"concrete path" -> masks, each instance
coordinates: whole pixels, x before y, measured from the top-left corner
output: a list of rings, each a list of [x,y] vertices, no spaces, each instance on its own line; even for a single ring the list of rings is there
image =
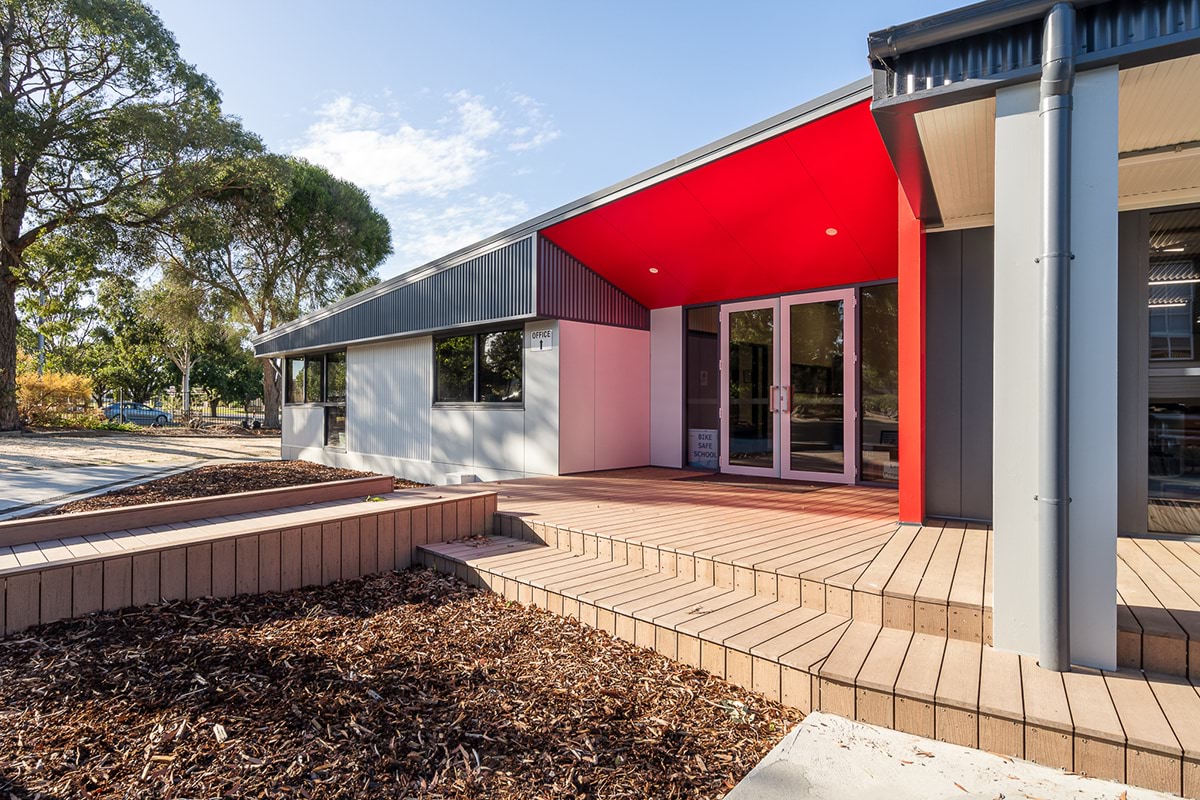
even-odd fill
[[[827,714],[812,713],[798,726],[740,783],[726,796],[726,800],[979,800],[1002,798],[1039,798],[1061,800],[1167,800],[1175,796],[1084,777],[1029,763],[858,723]]]
[[[279,439],[268,437],[161,437],[133,434],[99,437],[62,435],[0,438],[0,520],[24,516],[47,507],[213,463],[279,458]]]

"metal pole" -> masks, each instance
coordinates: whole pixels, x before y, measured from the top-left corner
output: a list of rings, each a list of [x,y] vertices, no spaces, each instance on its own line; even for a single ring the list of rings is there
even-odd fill
[[[1070,230],[1071,125],[1074,75],[1074,8],[1068,3],[1057,3],[1047,14],[1044,28],[1040,106],[1043,140],[1042,288],[1040,330],[1041,382],[1038,460],[1039,546],[1041,614],[1039,666],[1054,671],[1070,671],[1069,546],[1069,313],[1071,247]]]

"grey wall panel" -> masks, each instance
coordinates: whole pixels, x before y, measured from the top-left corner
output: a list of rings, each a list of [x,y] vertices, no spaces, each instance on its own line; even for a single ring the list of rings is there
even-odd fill
[[[529,237],[410,282],[400,284],[386,292],[323,316],[318,315],[305,324],[265,338],[254,346],[257,354],[304,351],[335,344],[487,323],[491,321],[533,316],[535,311],[533,238]]]
[[[650,330],[649,310],[545,237],[538,236],[537,309],[539,316],[589,323]]]
[[[1147,366],[1149,362],[1149,288],[1148,283],[1150,246],[1149,211],[1130,211],[1119,214],[1118,226],[1118,530],[1123,533],[1145,533],[1148,529],[1148,408],[1150,395],[1171,396],[1174,390],[1184,388],[1175,377],[1157,383],[1152,375],[1147,383]],[[1200,384],[1199,377],[1190,379]]]
[[[961,346],[962,310],[962,231],[927,235],[926,252],[927,283],[926,354],[926,421],[926,508],[928,516],[962,517],[961,459],[962,455],[962,357]]]
[[[927,326],[926,337],[927,377],[927,514],[935,517],[990,519],[992,511],[992,406],[993,234],[991,228],[984,228],[927,235]]]
[[[994,235],[992,227],[962,231],[962,294],[961,431],[962,453],[961,488],[961,512],[963,517],[971,519],[992,519],[992,471],[993,449],[992,413],[993,393],[993,343]]]

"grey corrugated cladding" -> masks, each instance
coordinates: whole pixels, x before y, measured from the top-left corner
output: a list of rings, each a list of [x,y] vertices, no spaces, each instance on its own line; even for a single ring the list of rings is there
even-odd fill
[[[1043,19],[1039,13],[1034,18],[991,30],[920,47],[938,25],[937,18],[904,26],[870,35],[869,41],[876,64],[875,98],[877,102],[956,89],[956,84],[978,82],[994,91],[996,83],[1027,79],[1040,71]],[[1081,69],[1109,63],[1134,66],[1141,60],[1162,60],[1194,52],[1200,27],[1200,0],[1114,0],[1110,2],[1077,4],[1076,25],[1077,58]],[[1034,12],[1042,11],[1040,3],[979,5],[977,15],[985,19],[990,14],[1002,20],[1007,6],[1026,5]],[[907,51],[903,46],[906,36],[918,46]],[[977,9],[970,7],[949,14],[964,15]],[[888,54],[888,48],[893,45],[901,52]]]
[[[273,336],[269,333],[255,344],[256,355],[303,351],[357,342],[535,316],[533,297],[534,277],[533,237],[527,237],[492,251],[374,294],[369,293],[353,305],[337,307],[326,313],[318,312],[298,326],[288,328]]]
[[[538,257],[537,306],[539,316],[599,324],[648,330],[650,323],[649,310],[545,237],[538,236]]]

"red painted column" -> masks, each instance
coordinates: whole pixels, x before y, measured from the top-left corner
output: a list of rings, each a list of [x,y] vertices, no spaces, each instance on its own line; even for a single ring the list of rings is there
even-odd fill
[[[926,270],[924,226],[914,213],[902,188],[898,187],[898,287],[899,451],[899,519],[907,523],[923,523],[925,514],[926,396],[925,328]]]

